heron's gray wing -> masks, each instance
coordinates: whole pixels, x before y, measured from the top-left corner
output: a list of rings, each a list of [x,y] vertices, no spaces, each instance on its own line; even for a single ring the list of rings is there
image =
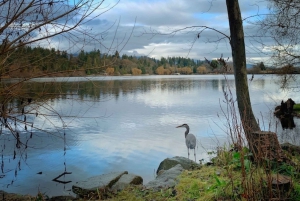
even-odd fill
[[[192,134],[188,134],[186,137],[186,144],[189,149],[195,149],[196,145],[196,137]]]

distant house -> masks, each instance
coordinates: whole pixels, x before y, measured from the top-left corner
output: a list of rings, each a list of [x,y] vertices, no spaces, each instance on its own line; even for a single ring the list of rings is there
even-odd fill
[[[174,73],[174,75],[180,75],[180,73]]]

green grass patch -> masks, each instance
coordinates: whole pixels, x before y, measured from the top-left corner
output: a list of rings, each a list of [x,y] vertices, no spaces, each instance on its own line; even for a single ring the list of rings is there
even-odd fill
[[[200,170],[183,171],[182,173],[178,178],[179,183],[173,188],[164,188],[159,191],[155,191],[144,189],[143,186],[131,186],[124,190],[115,194],[110,200],[154,201],[167,201],[183,200],[204,201],[227,200],[239,200],[243,201],[250,200],[266,200],[270,194],[275,189],[270,189],[270,175],[283,174],[292,178],[292,186],[287,194],[290,200],[300,200],[300,195],[299,156],[287,156],[295,163],[296,167],[283,163],[271,168],[266,168],[266,164],[259,166],[246,157],[250,155],[249,150],[245,149],[241,152],[232,152],[222,149],[218,151],[218,156],[213,160],[215,165],[211,166],[203,165]]]
[[[294,110],[295,111],[300,112],[300,104],[295,104],[293,108]]]

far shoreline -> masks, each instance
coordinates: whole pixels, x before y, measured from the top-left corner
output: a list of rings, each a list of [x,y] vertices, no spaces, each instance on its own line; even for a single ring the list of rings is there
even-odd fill
[[[70,78],[83,77],[81,78],[88,77],[127,77],[146,76],[192,76],[199,75],[203,76],[210,75],[234,75],[234,73],[215,73],[195,74],[174,74],[166,75],[168,74],[163,75],[155,74],[143,74],[135,75],[131,74],[115,75],[96,74],[88,75],[78,74],[74,74],[70,75],[70,74],[57,73],[53,73],[52,75],[47,74],[38,76],[26,77],[21,77],[23,76],[17,77],[13,76],[13,77],[8,76],[4,76],[0,77],[1,81],[4,80],[8,80],[23,81],[35,79],[46,78]],[[249,73],[246,75],[279,75],[279,76],[283,74],[271,72],[263,72],[261,73]],[[300,73],[292,73],[295,74],[300,74]]]

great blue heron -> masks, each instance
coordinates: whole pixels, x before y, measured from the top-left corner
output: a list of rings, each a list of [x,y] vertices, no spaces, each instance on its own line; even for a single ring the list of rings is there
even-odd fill
[[[185,127],[186,129],[185,134],[185,138],[186,144],[188,151],[188,159],[189,157],[189,149],[194,149],[195,163],[196,161],[196,151],[195,153],[196,145],[196,138],[193,134],[189,133],[189,126],[186,124],[182,124],[182,125],[175,127],[177,128],[181,127]]]

